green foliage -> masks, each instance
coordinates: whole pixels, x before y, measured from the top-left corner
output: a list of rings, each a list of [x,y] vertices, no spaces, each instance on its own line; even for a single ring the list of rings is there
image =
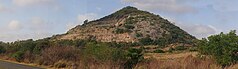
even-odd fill
[[[161,27],[166,29],[167,31],[171,33],[172,34],[168,34],[166,37],[169,43],[177,43],[175,42],[184,43],[191,44],[194,42],[191,42],[191,39],[196,39],[196,38],[190,35],[189,34],[178,27],[174,25],[167,20],[161,19],[161,21],[159,21],[163,24],[161,24],[162,26]]]
[[[142,38],[138,41],[144,45],[149,45],[153,43],[153,40],[149,37],[145,37],[147,38]]]
[[[85,47],[82,51],[84,58],[85,59],[92,59],[100,62],[104,62],[109,60],[113,60],[117,61],[120,60],[124,60],[125,58],[126,53],[122,50],[120,49],[109,47],[109,44],[105,43],[100,43],[91,42],[87,43]]]
[[[32,39],[28,39],[28,40],[17,41],[13,43],[10,44],[12,48],[11,50],[16,51],[20,51],[24,52],[28,51],[32,52],[36,44],[35,43]]]
[[[190,50],[189,51],[193,52],[194,51],[198,51],[197,47],[192,47],[188,49]]]
[[[153,44],[161,46],[164,46],[169,43],[167,39],[163,38],[160,38],[155,40],[154,39]]]
[[[117,28],[114,32],[114,33],[119,34],[130,32],[133,32],[131,30],[127,29]]]
[[[23,58],[24,52],[20,51],[17,52],[11,55],[11,57],[15,58],[17,61],[21,61]]]
[[[232,31],[227,34],[219,33],[221,34],[209,36],[208,39],[204,39],[200,40],[198,50],[201,54],[208,55],[212,56],[216,61],[216,62],[224,67],[228,65],[230,65],[237,62],[238,60],[238,54],[237,56],[238,48],[238,36],[237,36],[235,31]]]
[[[171,52],[175,51],[175,49],[171,47],[170,47],[168,51],[168,52],[173,53]]]
[[[138,49],[132,48],[128,50],[128,54],[127,55],[128,59],[126,63],[124,65],[124,69],[132,69],[136,64],[144,59],[143,54],[144,56],[143,49],[142,48]]]
[[[136,33],[136,37],[142,37],[143,35],[144,34],[138,33]]]
[[[8,45],[2,42],[0,42],[0,54],[3,53],[7,52],[6,51],[5,45],[6,46]]]
[[[165,53],[163,50],[159,49],[158,49],[153,52],[155,53]]]
[[[88,22],[88,20],[86,20],[85,19],[84,24],[87,24]]]
[[[135,27],[133,25],[125,24],[124,27],[128,29],[134,29]]]
[[[48,47],[49,47],[50,44],[48,40],[39,40],[35,41],[36,45],[34,49],[33,48],[33,53],[36,54],[40,54],[42,50],[43,50]]]
[[[133,17],[128,17],[130,18],[126,19],[125,24],[133,24],[137,22],[135,18]]]
[[[187,48],[183,46],[177,46],[173,49],[180,51],[181,50],[186,50]]]
[[[121,49],[114,49],[114,52],[113,50],[111,57],[112,55],[112,60],[115,61],[119,62],[127,60],[126,59],[126,54],[128,53]]]
[[[6,51],[5,47],[1,46],[0,47],[0,53],[5,53]]]

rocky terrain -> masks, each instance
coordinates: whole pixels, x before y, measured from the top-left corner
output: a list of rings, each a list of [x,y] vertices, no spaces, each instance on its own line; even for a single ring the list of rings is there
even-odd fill
[[[94,40],[102,42],[124,42],[131,43],[143,41],[148,42],[154,42],[148,44],[156,44],[154,45],[161,44],[167,44],[180,43],[187,44],[192,43],[192,41],[197,38],[192,36],[178,27],[173,24],[166,19],[165,19],[158,15],[137,9],[138,8],[128,6],[110,15],[104,17],[100,19],[91,21],[85,20],[83,25],[79,25],[74,28],[71,29],[65,34],[55,36],[56,41],[57,40],[66,40],[87,39]]]

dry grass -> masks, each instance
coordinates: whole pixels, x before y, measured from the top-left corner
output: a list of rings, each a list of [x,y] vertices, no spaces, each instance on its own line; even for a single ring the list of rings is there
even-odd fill
[[[153,54],[152,57],[146,59],[149,59],[145,61],[138,64],[135,69],[220,69],[221,67],[217,65],[212,61],[214,60],[208,59],[210,58],[202,59],[198,58],[194,56],[194,55],[198,54],[195,52],[185,52],[187,53],[171,54]]]
[[[199,53],[195,52],[181,52],[177,53],[149,53],[145,54],[145,57],[148,58],[153,58],[161,60],[167,60],[180,59],[184,58],[191,55],[192,56],[197,57],[195,56]]]

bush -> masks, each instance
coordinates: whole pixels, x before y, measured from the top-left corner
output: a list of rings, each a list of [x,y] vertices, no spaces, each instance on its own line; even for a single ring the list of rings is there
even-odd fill
[[[11,55],[13,56],[10,56],[16,59],[16,61],[20,62],[21,61],[22,61],[24,53],[25,52],[19,51],[17,52]]]
[[[164,38],[160,38],[155,40],[154,40],[153,44],[158,45],[163,47],[164,46],[167,44],[168,44],[168,40],[167,40]]]
[[[232,31],[227,34],[219,33],[221,34],[209,36],[208,39],[204,39],[200,40],[199,44],[198,49],[199,52],[204,55],[208,55],[215,59],[218,64],[222,65],[223,68],[227,66],[237,62],[238,60],[238,54],[237,56],[238,48],[238,36],[237,36],[235,31]]]
[[[118,28],[114,31],[114,33],[119,34],[125,33],[128,32],[132,32],[132,31],[128,29],[124,29]]]
[[[142,37],[143,35],[144,34],[138,33],[136,33],[136,37]]]
[[[128,59],[126,63],[124,65],[124,69],[133,69],[136,64],[144,59],[143,54],[144,56],[143,49],[142,48],[138,49],[132,48],[128,50],[128,54],[127,55]]]
[[[159,49],[158,49],[153,52],[155,53],[165,53],[163,50]]]
[[[112,60],[118,61],[119,60],[124,60],[125,58],[125,54],[126,54],[123,50],[115,48],[110,47],[110,45],[106,43],[101,43],[89,42],[89,44],[88,42],[82,51],[83,55],[82,53],[83,58],[85,61],[90,60],[94,60],[100,62],[106,62]]]
[[[168,52],[172,53],[175,49],[171,47],[170,47],[168,51]]]
[[[189,51],[193,52],[194,51],[198,51],[197,47],[192,47],[188,49],[190,50]]]
[[[178,46],[173,49],[178,50],[185,50],[188,49],[183,46]]]
[[[153,43],[153,40],[149,37],[145,37],[147,38],[143,38],[138,41],[144,45],[149,45]]]
[[[51,46],[51,47],[44,49],[43,53],[42,51],[42,56],[40,56],[44,58],[42,60],[44,65],[52,65],[57,62],[61,60],[74,61],[78,60],[76,59],[79,58],[79,51],[75,48],[74,48],[71,46]]]
[[[6,48],[5,47],[0,45],[0,54],[3,53],[7,52],[6,51]]]
[[[125,24],[124,27],[128,29],[133,29],[136,28],[132,25]]]

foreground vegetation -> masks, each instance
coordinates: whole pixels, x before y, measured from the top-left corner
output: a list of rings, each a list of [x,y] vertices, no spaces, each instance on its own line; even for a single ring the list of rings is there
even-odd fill
[[[28,40],[18,41],[10,43],[6,43],[2,42],[0,44],[0,49],[1,57],[5,59],[16,61],[18,62],[33,63],[40,65],[48,66],[58,68],[80,68],[91,69],[97,67],[106,67],[103,65],[111,66],[108,68],[116,68],[114,67],[129,69],[133,68],[139,61],[143,60],[143,52],[142,48],[137,49],[133,48],[129,48],[126,43],[113,43],[99,42],[92,40],[66,40],[52,41],[48,39],[45,39],[33,41],[34,40],[30,39]]]
[[[238,54],[237,56],[238,48],[238,37],[235,31],[232,31],[227,34],[221,33],[217,35],[213,35],[205,39],[200,40],[197,42],[197,46],[188,48],[187,47],[179,46],[172,48],[168,51],[165,51],[161,49],[156,49],[153,54],[154,55],[149,56],[145,53],[143,45],[148,45],[145,43],[149,43],[152,41],[140,41],[144,43],[140,43],[135,44],[131,43],[127,43],[105,42],[98,42],[94,40],[59,40],[55,41],[48,38],[43,39],[34,41],[33,39],[12,42],[8,43],[0,42],[0,51],[1,55],[0,55],[2,59],[10,60],[19,62],[30,63],[56,68],[64,68],[75,69],[79,68],[88,69],[133,69],[131,68],[138,69],[144,69],[148,68],[149,69],[216,69],[231,68],[235,66],[238,60]],[[179,53],[185,54],[190,51],[191,52],[197,52],[200,54],[194,56],[193,54],[180,57],[176,58],[169,58],[175,56],[176,51],[182,51]],[[174,54],[174,56],[170,56],[168,59],[164,59],[158,58],[164,55],[163,54],[161,53],[168,54]],[[134,48],[130,46],[140,45],[140,48]],[[155,56],[159,54],[159,56]]]
[[[227,34],[221,33],[217,35],[213,35],[209,37],[206,39],[204,39],[200,40],[198,48],[199,48],[199,52],[203,55],[207,55],[207,56],[212,58],[216,60],[216,62],[222,66],[224,69],[227,66],[232,65],[237,63],[238,59],[238,36],[236,35],[236,31],[232,31]]]

